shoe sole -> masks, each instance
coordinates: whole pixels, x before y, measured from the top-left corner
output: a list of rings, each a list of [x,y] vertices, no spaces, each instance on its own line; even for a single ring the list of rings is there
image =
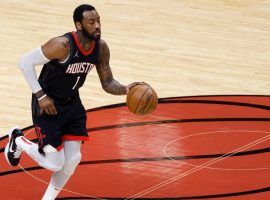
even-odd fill
[[[5,155],[6,160],[10,166],[15,167],[9,162],[8,155],[9,147],[11,140],[11,135],[14,129],[18,128],[19,127],[15,127],[11,129],[8,134],[9,136],[9,141],[6,146],[5,149],[4,153]]]

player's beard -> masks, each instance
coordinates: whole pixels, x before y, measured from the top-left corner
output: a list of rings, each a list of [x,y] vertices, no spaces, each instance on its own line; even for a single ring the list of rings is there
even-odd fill
[[[96,36],[94,34],[90,34],[82,25],[82,34],[86,37],[92,40],[96,40],[94,41],[100,40],[100,35]]]

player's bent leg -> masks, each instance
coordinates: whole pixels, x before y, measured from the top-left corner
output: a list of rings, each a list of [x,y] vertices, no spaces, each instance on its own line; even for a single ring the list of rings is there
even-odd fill
[[[65,161],[64,152],[64,150],[63,149],[59,151],[56,150],[48,152],[45,152],[45,154],[41,154],[39,151],[39,148],[37,144],[33,143],[25,138],[23,137],[16,139],[16,141],[17,145],[22,149],[36,162],[42,167],[49,170],[54,172],[58,171],[62,169]],[[46,147],[45,145],[44,149]]]
[[[8,163],[13,166],[17,166],[19,163],[20,157],[22,152],[24,151],[35,161],[41,166],[51,171],[55,172],[60,170],[63,168],[65,161],[65,157],[63,148],[59,153],[56,149],[49,145],[44,146],[45,151],[45,155],[41,154],[38,149],[38,145],[30,141],[24,137],[22,131],[18,128],[13,128],[9,133],[9,141],[5,149],[5,157]]]

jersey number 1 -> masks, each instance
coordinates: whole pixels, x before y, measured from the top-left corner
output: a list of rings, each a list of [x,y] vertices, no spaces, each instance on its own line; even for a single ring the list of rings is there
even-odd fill
[[[72,89],[74,90],[76,87],[79,81],[80,77],[81,76],[78,76],[75,84]]]

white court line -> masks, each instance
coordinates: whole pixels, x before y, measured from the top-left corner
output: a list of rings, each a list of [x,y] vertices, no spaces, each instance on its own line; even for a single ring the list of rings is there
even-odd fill
[[[258,131],[240,130],[232,130],[228,131],[218,131],[204,132],[190,135],[178,138],[173,140],[166,144],[163,150],[164,155],[172,160],[180,162],[182,164],[195,167],[199,165],[196,165],[188,163],[182,161],[176,160],[167,154],[167,148],[168,146],[176,141],[200,135],[202,135],[214,133],[218,133],[237,132],[245,132],[254,133],[261,133],[270,134],[270,132],[262,131]],[[240,168],[225,168],[209,167],[205,167],[205,169],[217,170],[230,171],[254,171],[265,170],[269,170],[270,168],[270,167],[254,168],[244,168],[246,169]]]
[[[63,191],[65,191],[73,194],[78,195],[85,197],[87,197],[100,200],[107,200],[105,199],[100,198],[93,196],[91,196],[84,194],[69,190],[65,189],[60,190]],[[18,166],[27,174],[33,178],[34,179],[47,185],[49,185],[49,182],[47,182],[39,178],[28,172],[19,164]],[[24,134],[24,136],[25,136],[31,132],[31,131],[35,128],[31,129]]]
[[[130,200],[138,198],[147,194],[163,187],[180,179],[196,172],[202,169],[220,161],[226,159],[226,158],[235,154],[239,152],[247,149],[256,145],[269,139],[270,138],[270,134],[260,139],[254,141],[241,147],[234,150],[224,155],[209,161],[201,165],[195,167],[190,170],[187,171],[160,183],[142,191],[131,196],[125,199],[125,200],[132,199]]]

